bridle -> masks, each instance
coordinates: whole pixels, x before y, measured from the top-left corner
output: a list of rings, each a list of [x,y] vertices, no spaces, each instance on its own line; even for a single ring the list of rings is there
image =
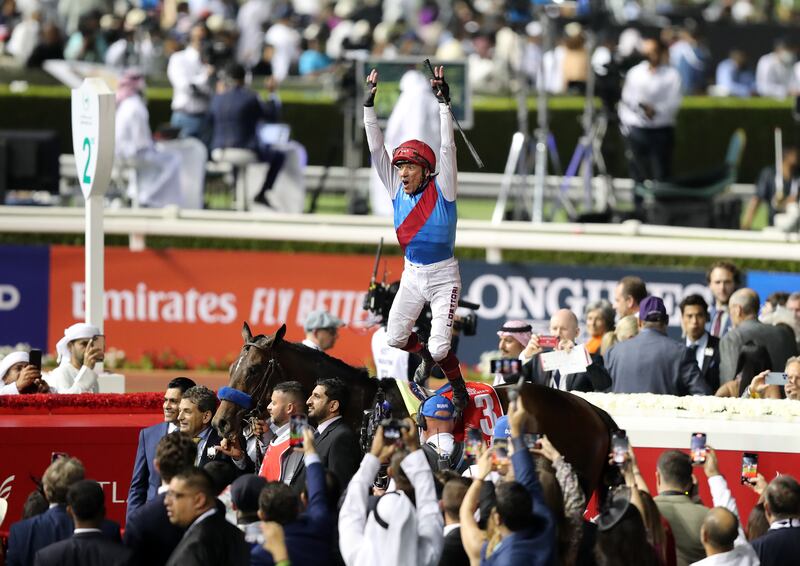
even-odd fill
[[[244,344],[244,349],[251,346],[270,356],[267,362],[255,388],[250,394],[228,387],[220,389],[219,398],[233,403],[237,405],[239,413],[243,413],[242,420],[248,423],[252,429],[255,425],[255,421],[260,418],[265,407],[266,394],[270,389],[273,378],[277,373],[279,379],[284,373],[279,361],[274,357],[273,348],[267,348],[253,341],[249,341]],[[244,350],[237,361],[237,367],[246,351]]]

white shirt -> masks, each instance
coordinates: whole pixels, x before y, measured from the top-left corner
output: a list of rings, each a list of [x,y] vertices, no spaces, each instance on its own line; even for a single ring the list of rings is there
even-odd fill
[[[300,52],[301,36],[297,31],[281,23],[276,23],[269,28],[264,37],[264,43],[274,46],[274,53],[271,61],[272,65],[273,75],[277,81],[281,82],[288,76],[290,65],[298,59]]]
[[[455,446],[455,441],[454,436],[450,433],[438,433],[426,439],[426,443],[433,448],[439,456],[447,458],[452,454]]]
[[[51,387],[51,392],[63,394],[92,393],[98,393],[99,389],[97,381],[98,377],[94,371],[85,365],[78,370],[67,361],[49,373],[43,375],[43,379]]]
[[[117,156],[126,159],[131,159],[141,152],[153,147],[152,133],[149,124],[149,113],[145,104],[140,96],[134,95],[122,100],[117,107],[115,118],[115,152]]]
[[[790,93],[793,81],[791,64],[786,64],[782,62],[776,53],[771,52],[762,56],[757,63],[756,72],[756,90],[759,95],[782,99],[787,97]]]
[[[332,424],[343,417],[339,416],[336,416],[319,424],[318,428],[317,429],[317,433],[320,435]]]
[[[323,351],[318,344],[317,344],[309,339],[303,339],[302,344],[310,348],[314,349],[318,351]]]
[[[622,93],[622,102],[619,106],[619,117],[623,125],[628,127],[655,128],[674,126],[679,108],[682,100],[680,75],[677,70],[666,65],[662,65],[652,70],[648,61],[643,61],[630,69],[625,80]],[[651,105],[655,111],[653,119],[648,119],[639,104]]]
[[[237,49],[237,61],[244,66],[252,66],[258,63],[262,55],[262,44],[264,35],[263,26],[271,17],[273,0],[248,0],[240,7],[237,17],[237,23],[240,33]]]
[[[91,533],[102,533],[101,529],[97,528],[75,528],[73,532],[73,534],[78,535],[76,534]]]
[[[388,345],[386,328],[382,326],[373,334],[371,341],[371,348],[376,370],[376,377],[381,378],[390,378],[399,379],[405,381],[408,375],[408,367],[409,353],[398,348],[394,348]]]
[[[733,550],[723,553],[713,555],[697,562],[694,562],[692,566],[760,566],[760,561],[758,556],[750,544],[742,544],[733,548]]]
[[[702,369],[703,365],[703,361],[705,356],[705,350],[707,346],[708,342],[708,332],[704,332],[702,336],[696,342],[692,342],[687,336],[685,343],[687,348],[693,345],[698,345],[697,349],[695,353],[698,368]]]
[[[443,537],[447,537],[449,533],[456,529],[460,527],[460,523],[456,523],[456,524],[445,525],[443,531]]]
[[[19,393],[15,382],[9,384],[0,386],[0,395],[18,395]]]
[[[207,112],[209,106],[211,93],[209,85],[209,78],[206,66],[201,59],[201,55],[194,47],[190,46],[185,49],[174,53],[169,60],[167,70],[168,78],[173,88],[173,97],[171,106],[172,110],[194,114]],[[193,92],[192,84],[208,96],[197,95]]]

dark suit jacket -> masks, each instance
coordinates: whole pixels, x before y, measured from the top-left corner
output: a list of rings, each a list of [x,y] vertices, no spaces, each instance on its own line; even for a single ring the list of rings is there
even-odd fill
[[[256,127],[259,121],[265,119],[265,112],[259,97],[252,91],[241,86],[215,96],[211,102],[210,113],[213,124],[213,130],[212,149],[223,148],[243,148],[255,151],[257,147],[256,134]]]
[[[59,505],[49,509],[44,513],[16,523],[11,525],[9,536],[9,544],[6,559],[6,566],[28,566],[33,563],[36,552],[49,545],[73,536],[74,526],[72,519],[67,513],[65,505]],[[105,519],[101,528],[104,534],[110,539],[117,542],[121,540],[119,523]]]
[[[444,538],[444,542],[442,554],[437,566],[469,566],[470,562],[462,544],[459,526],[447,534]]]
[[[164,503],[165,493],[157,495],[130,515],[127,521],[124,536],[124,544],[131,550],[134,564],[145,566],[163,566],[182,539],[185,529],[172,524],[169,520]]]
[[[247,566],[249,562],[249,545],[245,542],[243,533],[237,527],[226,521],[224,514],[217,509],[216,512],[199,523],[190,526],[167,562],[167,566]]]
[[[786,360],[790,357],[797,355],[797,345],[793,331],[783,326],[768,325],[756,320],[748,320],[743,322],[737,327],[732,329],[724,336],[720,342],[721,361],[720,380],[722,384],[735,378],[736,365],[741,348],[745,343],[750,342],[764,346],[768,351],[772,364],[771,371],[783,371]]]
[[[703,358],[702,366],[700,368],[701,376],[713,393],[716,392],[720,385],[720,339],[708,334],[708,339]]]
[[[75,534],[70,538],[52,544],[38,551],[35,556],[34,566],[127,566],[131,564],[131,552],[121,544],[110,539],[102,533],[90,532],[86,533]]]
[[[791,564],[796,564],[800,557],[800,527],[793,527],[770,530],[760,537],[751,542],[752,546],[759,558],[762,566],[781,566]]]
[[[306,470],[308,497],[308,504],[305,511],[293,522],[284,526],[286,544],[292,566],[318,566],[325,563],[330,553],[336,517],[328,507],[325,486],[325,470],[320,463],[312,463]],[[271,555],[258,544],[251,548],[250,566],[272,566],[274,562]]]
[[[360,465],[361,453],[358,437],[343,420],[339,419],[326,428],[319,437],[315,440],[317,453],[318,453],[326,470],[330,471],[338,478],[341,489],[345,489]]]
[[[158,442],[167,434],[168,423],[164,422],[140,430],[137,450],[127,502],[126,523],[129,519],[131,513],[146,502],[154,498],[161,483],[161,478],[153,463]]]
[[[643,328],[637,336],[617,344],[607,352],[606,357],[608,369],[612,379],[612,393],[649,393],[675,395],[699,394],[706,395],[713,393],[702,379],[695,359],[685,345],[674,340],[654,329]]]
[[[198,467],[202,468],[211,461],[225,461],[235,465],[230,457],[219,452],[215,452],[213,456],[208,452],[210,448],[220,445],[222,439],[214,428],[212,427],[202,452]],[[244,470],[236,467],[236,470],[241,474],[250,473],[254,473],[254,464],[246,454],[244,458],[246,463]]]
[[[587,368],[586,372],[583,372],[561,376],[561,379],[566,379],[566,391],[575,390],[585,392],[599,391],[600,392],[608,390],[611,385],[611,378],[603,363],[602,356],[592,356],[592,363]],[[538,355],[533,358],[523,365],[522,369],[527,381],[549,387],[553,372],[542,370]],[[519,376],[512,376],[511,382],[516,382]]]

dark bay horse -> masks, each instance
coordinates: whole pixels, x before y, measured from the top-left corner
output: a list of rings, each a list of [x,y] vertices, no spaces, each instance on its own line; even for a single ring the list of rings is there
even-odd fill
[[[246,322],[241,333],[245,342],[239,356],[231,368],[229,386],[253,398],[250,410],[227,400],[221,401],[212,423],[221,436],[231,438],[241,430],[244,419],[254,416],[263,417],[270,399],[272,388],[278,383],[295,379],[302,384],[305,393],[308,397],[319,378],[339,377],[349,387],[350,397],[343,418],[355,432],[360,429],[364,413],[375,406],[376,393],[382,389],[393,410],[393,418],[403,418],[409,416],[395,379],[372,379],[365,368],[355,368],[322,352],[284,340],[286,329],[284,324],[275,334],[253,336]],[[546,434],[578,474],[582,487],[588,498],[601,483],[607,467],[611,432],[618,429],[608,414],[577,396],[547,387],[525,383],[519,393],[526,409],[532,416],[527,430]],[[501,386],[496,389],[504,410],[508,411],[508,394],[513,386]]]
[[[365,368],[355,368],[318,350],[284,340],[286,325],[281,326],[275,334],[253,336],[248,324],[244,323],[242,331],[244,342],[240,355],[231,367],[229,386],[250,396],[253,401],[250,413],[241,406],[226,400],[221,401],[212,423],[221,436],[230,438],[241,430],[244,418],[254,416],[262,418],[270,401],[272,389],[278,383],[293,380],[300,382],[307,398],[311,393],[317,380],[323,378],[338,377],[349,387],[350,397],[342,417],[354,431],[358,431],[362,425],[363,411],[373,407],[380,386],[393,409],[393,417],[404,418],[409,416],[395,379],[372,379]]]

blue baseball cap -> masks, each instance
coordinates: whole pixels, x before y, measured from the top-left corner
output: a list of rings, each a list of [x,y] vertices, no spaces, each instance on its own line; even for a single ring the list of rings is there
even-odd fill
[[[507,416],[501,416],[496,421],[493,433],[493,439],[505,439],[511,436],[510,426],[509,421]]]
[[[435,395],[425,400],[425,401],[422,405],[421,410],[421,414],[426,417],[442,420],[451,420],[453,417],[455,408],[453,404],[448,398],[441,395]]]

